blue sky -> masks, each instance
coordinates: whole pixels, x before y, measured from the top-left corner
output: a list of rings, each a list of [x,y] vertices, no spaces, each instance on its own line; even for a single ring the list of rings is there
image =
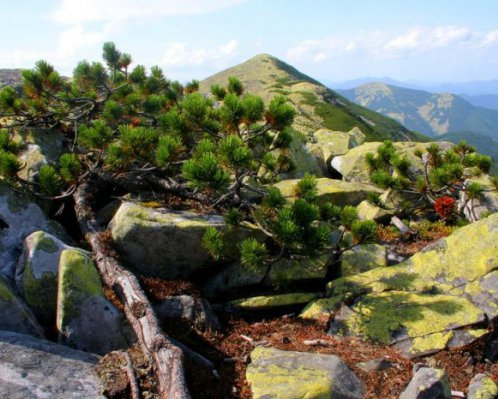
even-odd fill
[[[320,80],[339,81],[368,76],[388,76],[396,79],[432,82],[498,79],[498,1],[494,0],[306,0],[37,0],[27,1],[0,0],[1,11],[0,20],[0,68],[31,67],[37,59],[46,59],[68,76],[79,59],[100,60],[102,43],[113,40],[121,50],[130,53],[136,63],[161,66],[168,77],[184,81],[194,78],[201,79],[227,67],[237,64],[259,53],[269,53],[293,65],[302,71]]]

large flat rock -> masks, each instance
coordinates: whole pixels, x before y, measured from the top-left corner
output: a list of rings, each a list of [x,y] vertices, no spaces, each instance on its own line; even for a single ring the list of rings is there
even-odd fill
[[[337,398],[344,399],[363,399],[364,391],[363,384],[338,356],[331,355],[286,351],[270,348],[256,347],[251,354],[251,363],[247,369],[246,374],[254,399],[333,399]]]
[[[10,332],[0,331],[0,397],[14,399],[102,399],[106,398],[101,394],[100,382],[94,370],[94,366],[98,361],[98,357],[88,353],[77,351],[49,341],[37,339],[30,336]]]

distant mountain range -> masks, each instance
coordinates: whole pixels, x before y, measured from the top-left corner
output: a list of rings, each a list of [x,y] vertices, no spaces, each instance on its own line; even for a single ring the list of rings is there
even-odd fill
[[[408,128],[430,136],[437,136],[452,132],[469,131],[496,139],[498,139],[498,111],[480,107],[476,107],[461,97],[450,93],[431,93],[426,91],[409,89],[378,82],[365,84],[349,90],[339,90],[338,92],[353,102],[390,117],[396,120]]]
[[[448,93],[433,93],[385,84],[380,82],[361,84],[354,89],[344,90],[338,90],[338,92],[353,102],[390,117],[396,120],[410,129],[438,139],[454,142],[465,140],[476,147],[478,151],[498,159],[498,110],[494,110],[476,106],[460,96]],[[494,170],[498,171],[498,166],[496,161]]]

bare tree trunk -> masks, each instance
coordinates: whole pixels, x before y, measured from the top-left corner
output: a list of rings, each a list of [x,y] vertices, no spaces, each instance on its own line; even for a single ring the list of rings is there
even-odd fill
[[[191,399],[185,379],[184,360],[183,351],[170,340],[161,330],[156,316],[150,303],[140,286],[136,276],[121,266],[110,254],[103,235],[95,219],[94,213],[91,207],[91,198],[94,193],[92,189],[91,181],[87,181],[78,188],[74,195],[76,213],[81,230],[92,249],[98,269],[105,284],[115,289],[124,305],[125,314],[133,329],[144,353],[154,360],[161,397],[165,399]]]

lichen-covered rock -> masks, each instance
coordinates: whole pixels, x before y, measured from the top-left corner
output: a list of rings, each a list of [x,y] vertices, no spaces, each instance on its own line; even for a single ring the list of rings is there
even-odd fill
[[[105,399],[101,391],[100,382],[95,372],[94,368],[99,359],[94,355],[69,348],[46,340],[42,340],[26,335],[4,331],[0,331],[0,397],[12,399]]]
[[[407,387],[398,398],[401,399],[451,399],[452,397],[448,378],[443,370],[425,367],[421,367],[415,374]]]
[[[121,348],[128,347],[128,328],[122,313],[118,310],[105,298],[99,275],[89,253],[76,249],[67,249],[61,252],[59,267],[57,313],[56,319],[60,342],[75,348],[95,353],[102,354]]]
[[[208,280],[204,286],[203,293],[209,297],[217,297],[234,293],[243,288],[258,285],[263,286],[284,285],[295,282],[317,279],[323,279],[327,272],[327,264],[328,256],[324,256],[316,259],[310,259],[296,260],[282,259],[271,265],[265,279],[266,268],[256,270],[247,268],[239,262],[233,263]]]
[[[364,392],[363,384],[338,356],[330,355],[284,351],[271,348],[256,347],[251,354],[251,363],[247,368],[246,377],[251,387],[252,394],[254,399],[331,399],[335,398],[348,399],[358,399],[363,398]]]
[[[57,223],[48,219],[37,205],[16,193],[3,183],[0,183],[0,271],[10,278],[14,278],[14,267],[21,252],[24,239],[30,234],[39,230],[43,230],[60,238],[65,239],[67,236],[62,227]]]
[[[374,220],[380,223],[388,221],[394,215],[393,211],[389,209],[385,209],[378,206],[374,205],[367,200],[363,200],[357,207],[357,212],[359,220]]]
[[[487,218],[459,229],[449,236],[427,247],[404,262],[394,266],[374,269],[355,276],[346,277],[328,283],[328,294],[333,296],[349,293],[370,291],[377,292],[388,290],[428,291],[446,292],[457,287],[461,288],[485,276],[498,268],[498,212]],[[468,299],[472,300],[471,294]]]
[[[467,399],[494,399],[498,397],[498,387],[494,381],[488,376],[484,374],[478,374],[473,377],[469,384],[468,391]]]
[[[259,296],[239,299],[228,302],[228,308],[242,310],[259,310],[276,308],[280,307],[304,305],[320,296],[316,293],[291,293],[289,294],[283,294],[264,296]]]
[[[63,150],[64,136],[62,132],[52,129],[31,129],[19,132],[14,137],[14,141],[18,143],[21,147],[21,151],[19,155],[20,162],[26,166],[18,173],[20,177],[29,181],[33,181],[41,166],[48,164],[55,164],[58,160]]]
[[[31,311],[17,295],[16,295],[6,279],[0,274],[0,330],[11,331],[40,337],[44,336],[43,331]]]
[[[57,304],[57,283],[59,263],[59,259],[62,251],[70,247],[57,238],[43,231],[38,231],[31,234],[25,239],[23,251],[16,268],[16,284],[19,291],[27,304],[33,311],[38,318],[43,321],[43,324],[52,326],[54,324]]]
[[[467,345],[488,332],[478,324],[488,320],[494,320],[498,315],[496,287],[498,280],[498,212],[485,219],[459,229],[452,234],[398,265],[378,268],[352,276],[340,278],[329,283],[327,292],[331,297],[328,301],[320,300],[313,303],[303,313],[308,317],[321,318],[332,312],[341,303],[352,303],[351,308],[344,305],[331,326],[331,334],[341,334],[362,335],[381,342],[393,344],[408,356],[413,357],[435,352],[444,348]]]
[[[379,193],[383,192],[374,186],[360,183],[351,183],[339,180],[335,180],[326,178],[317,178],[318,203],[330,202],[336,205],[342,206],[347,205],[356,205],[367,198],[369,193]],[[275,184],[274,187],[278,188],[287,199],[291,201],[295,199],[295,188],[299,180],[295,179],[291,179],[289,180],[283,180]]]
[[[345,154],[350,149],[364,143],[365,139],[365,135],[356,127],[348,132],[334,131],[327,129],[320,129],[313,133],[312,136],[306,145],[310,152],[314,154],[318,158],[321,169],[325,175],[330,175],[331,171],[330,160],[335,156]]]
[[[300,317],[306,319],[313,319],[318,320],[323,319],[328,320],[333,312],[341,307],[343,297],[339,296],[334,297],[317,299],[310,302],[302,311],[299,316]]]
[[[235,259],[238,252],[237,244],[244,238],[251,236],[258,236],[258,231],[255,226],[245,223],[238,227],[228,230],[223,217],[219,215],[201,215],[197,213],[188,211],[175,211],[154,209],[125,201],[121,206],[111,222],[111,233],[117,247],[124,257],[136,270],[146,275],[169,279],[190,277],[199,270],[213,265],[212,258],[203,246],[202,241],[206,228],[213,227],[230,235],[225,252],[226,261]]]
[[[442,336],[433,336],[434,340],[431,344],[436,345],[438,349],[443,349],[447,342],[440,344],[441,339],[449,339],[445,333],[451,330],[476,324],[485,321],[485,314],[465,298],[447,295],[441,295],[395,291],[388,291],[381,293],[373,293],[362,296],[349,308],[344,306],[340,314],[336,316],[335,323],[339,325],[340,333],[346,335],[360,335],[385,344],[391,344],[409,338],[425,337],[437,333],[442,333]],[[426,350],[429,344],[426,339],[420,342]]]
[[[367,142],[348,151],[346,154],[333,157],[331,164],[332,168],[342,175],[344,180],[365,183],[370,183],[369,167],[366,161],[366,153],[376,153],[377,149],[382,143],[378,142]],[[406,157],[411,161],[411,171],[414,173],[421,173],[423,167],[421,159],[414,154],[418,150],[426,151],[424,150],[433,143],[401,142],[395,142],[394,145],[395,148],[401,156]],[[444,142],[436,143],[443,149],[451,148],[452,144]]]
[[[386,256],[386,249],[384,246],[377,244],[365,244],[361,245],[358,245],[349,250],[345,251],[342,255],[341,260],[341,276],[348,276],[358,274],[379,267],[385,267],[387,259]]]

